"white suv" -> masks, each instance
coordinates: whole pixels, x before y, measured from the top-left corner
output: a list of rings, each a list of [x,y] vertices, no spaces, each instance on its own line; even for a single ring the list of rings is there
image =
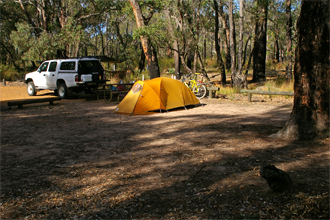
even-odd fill
[[[67,98],[69,89],[75,92],[86,91],[90,91],[96,87],[100,84],[105,82],[104,70],[99,60],[95,58],[74,58],[70,59],[52,60],[45,61],[41,64],[37,71],[26,74],[25,78],[25,82],[27,85],[27,92],[29,96],[34,96],[38,90],[48,89],[49,90],[53,90],[57,93],[59,97],[63,98]]]

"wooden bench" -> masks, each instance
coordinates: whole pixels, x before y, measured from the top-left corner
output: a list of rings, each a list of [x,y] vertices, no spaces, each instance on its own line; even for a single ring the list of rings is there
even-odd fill
[[[105,89],[101,89],[99,90],[98,91],[97,96],[97,100],[99,100],[99,95],[103,93],[103,95],[104,101],[107,94],[108,92],[109,96],[109,101],[111,101],[114,96],[114,94],[118,94],[117,98],[117,102],[119,102],[119,99],[121,95],[125,95],[130,91],[128,90],[115,90]]]
[[[103,95],[104,101],[107,94],[108,92],[110,99],[109,97],[109,101],[111,101],[113,97],[114,94],[118,94],[117,98],[117,102],[118,104],[121,96],[123,96],[124,97],[130,90],[133,85],[133,83],[121,83],[123,84],[118,83],[116,84],[104,84],[102,85],[102,89],[98,89],[97,94],[97,100],[99,100],[99,95],[103,93]],[[125,89],[123,90],[112,90],[113,87],[117,88],[118,85],[123,85]]]
[[[219,87],[211,86],[209,87],[207,87],[207,89],[209,92],[209,98],[208,96],[209,99],[213,98],[213,92],[214,94],[217,90],[218,92],[220,88]]]
[[[247,90],[243,89],[239,92],[244,93],[248,93],[248,101],[251,102],[252,94],[269,95],[279,95],[290,96],[294,96],[294,92],[282,91],[265,91],[251,90]]]
[[[109,101],[111,101],[114,94],[118,94],[117,99],[117,103],[119,103],[120,99],[120,97],[124,98],[127,94],[129,91],[123,90],[119,91],[114,91],[110,92],[110,96]]]
[[[45,102],[49,102],[50,105],[52,105],[54,101],[59,101],[62,99],[59,97],[52,97],[48,98],[34,99],[18,100],[12,101],[8,101],[7,106],[8,104],[9,110],[11,106],[18,106],[19,109],[23,108],[23,105],[28,104],[41,103]]]

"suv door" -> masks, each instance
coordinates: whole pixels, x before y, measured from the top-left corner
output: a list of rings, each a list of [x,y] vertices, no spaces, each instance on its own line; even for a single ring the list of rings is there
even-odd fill
[[[49,89],[56,89],[57,70],[58,62],[56,61],[51,61],[49,65],[48,72],[45,73],[46,77],[46,84]]]
[[[80,76],[82,75],[86,75],[90,74],[91,76],[91,81],[96,81],[105,79],[104,78],[103,73],[104,71],[102,66],[98,60],[80,60],[78,63],[78,72]]]
[[[45,89],[47,87],[46,82],[46,75],[48,68],[49,62],[46,62],[42,63],[37,71],[37,73],[34,78],[34,82],[35,86],[39,89]]]

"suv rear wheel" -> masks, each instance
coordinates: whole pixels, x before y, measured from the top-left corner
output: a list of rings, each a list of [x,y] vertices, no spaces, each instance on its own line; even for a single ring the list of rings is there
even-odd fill
[[[68,90],[66,84],[62,82],[62,84],[61,82],[58,86],[58,88],[57,92],[59,97],[63,99],[67,98],[68,94]]]
[[[36,95],[36,91],[35,86],[33,82],[34,81],[31,81],[27,83],[27,92],[29,96],[35,96]]]

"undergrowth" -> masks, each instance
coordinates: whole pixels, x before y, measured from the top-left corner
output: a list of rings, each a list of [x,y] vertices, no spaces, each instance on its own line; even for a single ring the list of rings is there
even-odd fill
[[[22,79],[24,75],[24,73],[21,73],[16,70],[13,66],[4,65],[0,65],[0,78],[1,80],[5,79],[7,81],[14,81]]]

